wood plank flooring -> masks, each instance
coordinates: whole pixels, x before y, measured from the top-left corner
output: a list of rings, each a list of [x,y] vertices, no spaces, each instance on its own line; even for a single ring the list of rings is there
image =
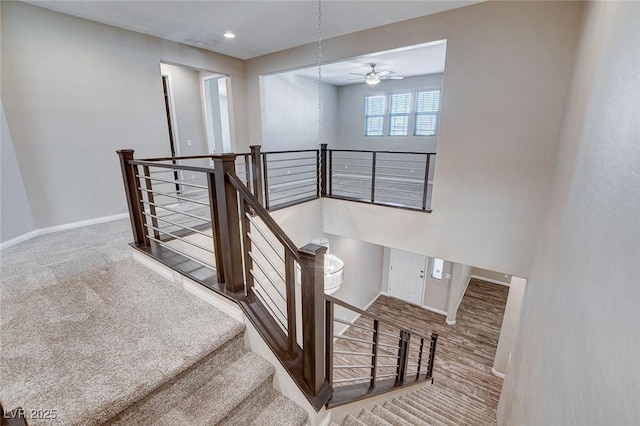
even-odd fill
[[[492,410],[496,410],[503,380],[491,373],[509,288],[472,278],[457,313],[457,323],[451,326],[447,325],[443,316],[393,298],[380,296],[367,311],[428,337],[434,332],[439,335],[434,370],[434,383],[438,386],[444,387],[464,394]],[[356,322],[361,328],[351,326],[343,332],[345,336],[370,341],[372,334],[368,329],[372,328],[372,320],[361,317]],[[372,346],[363,343],[336,338],[334,345],[336,351],[346,351],[368,353]],[[334,365],[371,365],[371,356],[334,355]],[[370,370],[362,369],[335,369],[334,380],[357,377],[369,376]],[[398,330],[386,327],[381,342],[393,346],[398,345]],[[379,363],[394,364],[396,359],[390,357],[397,354],[397,350],[385,347],[383,353],[390,356]],[[387,367],[378,374],[395,374],[395,368]],[[417,362],[417,352],[411,351],[410,365]],[[352,384],[358,381],[351,381],[343,384]],[[412,348],[417,349],[416,341]]]

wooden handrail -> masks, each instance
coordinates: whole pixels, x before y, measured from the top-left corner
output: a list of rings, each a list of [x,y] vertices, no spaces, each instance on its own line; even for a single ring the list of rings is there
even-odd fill
[[[275,154],[296,153],[307,152],[318,152],[318,149],[305,149],[301,150],[290,150],[270,151],[262,151],[262,154],[268,154],[266,155]]]
[[[260,218],[279,241],[293,256],[296,261],[300,261],[298,254],[298,249],[294,242],[288,237],[282,228],[278,225],[265,208],[261,205],[257,199],[247,188],[234,172],[228,172],[226,176],[230,183]]]
[[[172,157],[163,157],[149,158],[137,159],[140,161],[154,162],[163,161],[187,160],[190,159],[201,159],[212,158],[217,155],[207,154],[205,155],[180,156]],[[236,155],[242,155],[241,153]]]
[[[423,155],[436,155],[436,152],[429,152],[397,151],[375,150],[365,150],[343,149],[328,149],[328,151],[337,152],[350,152],[369,153],[373,153],[396,154],[402,154]]]
[[[196,171],[198,172],[209,173],[213,171],[213,168],[209,167],[195,166],[187,166],[183,165],[171,164],[156,163],[152,161],[142,160],[130,160],[127,164],[133,165],[146,166],[176,170]],[[175,159],[180,159],[179,157]]]
[[[367,318],[379,321],[379,323],[404,331],[409,332],[412,336],[416,336],[418,338],[423,338],[429,340],[431,337],[426,337],[420,333],[414,331],[407,327],[398,325],[390,321],[382,319],[376,315],[358,308],[343,301],[332,296],[324,294],[325,300],[357,313],[361,316],[367,317]]]

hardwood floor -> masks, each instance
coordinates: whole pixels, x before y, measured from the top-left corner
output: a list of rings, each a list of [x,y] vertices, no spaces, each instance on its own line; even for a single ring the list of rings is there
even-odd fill
[[[367,311],[387,319],[402,327],[419,332],[428,338],[433,331],[439,335],[433,376],[435,384],[464,394],[495,411],[499,397],[503,380],[491,373],[508,293],[507,287],[472,279],[463,298],[457,313],[457,323],[451,326],[447,325],[443,316],[393,298],[380,296]],[[355,324],[368,329],[351,326],[344,332],[345,336],[367,340],[371,340],[372,321],[361,317]],[[372,346],[362,343],[338,339],[334,343],[336,351],[369,352]],[[363,356],[335,355],[334,365],[356,364],[367,365],[371,363],[371,357]],[[367,376],[370,370],[364,369],[339,369],[334,371],[334,380]],[[381,342],[390,345],[397,345],[396,330],[387,328]],[[397,355],[397,350],[390,348],[384,348],[384,354],[391,356]],[[395,368],[383,369],[382,374],[394,374]],[[396,361],[390,357],[383,364],[392,364]],[[413,359],[409,362],[414,364],[418,353],[412,352]],[[352,381],[347,384],[357,383]]]

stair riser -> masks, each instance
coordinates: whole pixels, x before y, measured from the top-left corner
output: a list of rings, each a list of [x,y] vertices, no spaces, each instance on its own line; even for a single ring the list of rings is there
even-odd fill
[[[461,413],[466,410],[460,410],[461,406],[453,406],[457,408],[457,412],[453,412],[453,407],[450,409],[440,402],[421,398],[415,394],[406,396],[419,404],[429,408],[431,412],[435,413],[436,418],[445,423],[452,423],[461,426],[474,426],[473,424],[469,425],[469,420]]]
[[[242,334],[238,334],[221,347],[201,360],[179,375],[166,382],[140,400],[135,402],[105,423],[116,426],[125,426],[133,424],[151,424],[160,417],[159,413],[167,413],[170,407],[180,403],[209,380],[244,353],[244,342]]]

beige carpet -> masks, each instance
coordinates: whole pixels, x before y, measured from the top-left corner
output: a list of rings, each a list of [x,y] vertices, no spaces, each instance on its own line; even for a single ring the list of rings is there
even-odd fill
[[[243,325],[186,292],[178,285],[163,279],[131,259],[128,243],[132,238],[127,219],[38,237],[1,252],[0,317],[0,398],[7,409],[21,406],[28,410],[56,410],[57,424],[98,424],[110,418],[153,389],[189,368],[195,363],[243,331]],[[29,424],[51,424],[37,419],[28,419]]]

